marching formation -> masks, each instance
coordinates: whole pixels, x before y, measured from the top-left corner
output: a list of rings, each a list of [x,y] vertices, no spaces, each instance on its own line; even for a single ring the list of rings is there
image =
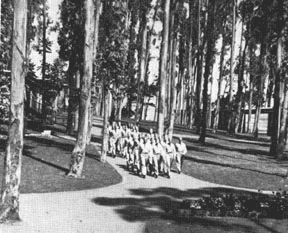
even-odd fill
[[[177,172],[181,173],[183,159],[187,151],[186,145],[180,136],[176,144],[172,143],[172,139],[165,135],[161,137],[151,129],[149,133],[145,133],[139,132],[139,126],[132,124],[123,124],[114,122],[108,125],[109,139],[109,145],[108,154],[115,158],[117,155],[126,159],[127,166],[127,170],[137,173],[140,177],[146,178],[146,175],[150,175],[156,178],[161,174],[170,178],[171,174],[170,175],[171,166],[174,161],[176,162]]]

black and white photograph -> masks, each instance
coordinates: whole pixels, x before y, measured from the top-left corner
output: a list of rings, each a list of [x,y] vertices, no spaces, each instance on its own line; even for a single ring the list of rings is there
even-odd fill
[[[288,0],[0,0],[0,233],[227,233],[288,233]]]

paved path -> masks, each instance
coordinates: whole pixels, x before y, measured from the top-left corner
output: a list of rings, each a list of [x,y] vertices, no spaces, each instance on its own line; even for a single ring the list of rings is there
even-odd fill
[[[185,198],[195,197],[199,197],[203,194],[221,186],[206,182],[181,174],[172,173],[171,179],[160,177],[157,179],[150,177],[143,179],[135,175],[129,173],[125,168],[125,160],[120,158],[113,159],[109,157],[108,162],[122,175],[123,179],[122,183],[104,188],[83,191],[41,194],[22,194],[20,198],[20,211],[22,221],[13,225],[0,225],[0,233],[20,232],[27,233],[39,232],[64,233],[70,233],[79,232],[84,233],[105,232],[110,233],[114,232],[129,233],[133,233],[142,232],[146,221],[152,218],[156,218],[164,214],[166,209],[177,200]],[[99,135],[100,129],[99,132],[93,132]]]
[[[219,187],[219,185],[213,184],[195,179],[185,175],[172,174],[171,180],[160,176],[158,179],[150,177],[143,179],[135,175],[131,174],[123,168],[124,164],[124,160],[120,158],[113,159],[108,157],[108,162],[113,165],[118,172],[123,176],[123,182],[113,186],[92,190],[72,192],[53,193],[43,194],[22,194],[20,199],[21,217],[23,221],[12,225],[1,225],[0,228],[3,233],[14,232],[54,232],[64,233],[77,232],[123,232],[129,232],[133,233],[142,231],[146,220],[150,218],[160,216],[165,213],[163,209],[175,199],[180,198],[200,195],[199,189],[207,187]]]

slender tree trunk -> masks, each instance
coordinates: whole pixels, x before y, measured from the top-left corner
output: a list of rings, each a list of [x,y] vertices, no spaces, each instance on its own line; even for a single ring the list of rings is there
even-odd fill
[[[99,25],[101,9],[101,0],[98,0],[94,1],[95,16],[94,23],[94,35],[93,54],[93,64],[96,59],[97,53],[98,39],[99,29]],[[93,114],[92,109],[94,109],[96,105],[92,106],[92,102],[90,102],[90,108],[88,112],[88,131],[87,144],[89,144],[91,140],[92,135],[91,131],[93,126]],[[95,67],[94,65],[94,69],[96,69]],[[95,83],[94,85],[94,89],[95,87]],[[93,78],[92,76],[91,80]],[[93,77],[93,74],[92,75]],[[90,91],[91,93],[91,90]]]
[[[197,133],[200,133],[201,115],[201,98],[202,80],[202,73],[203,57],[203,53],[205,45],[206,36],[204,36],[204,40],[201,45],[201,17],[200,12],[201,14],[201,8],[202,0],[198,0],[198,42],[197,61],[197,75],[196,90],[195,97],[196,111],[196,115],[195,119],[197,128]]]
[[[258,97],[256,109],[254,125],[254,129],[253,130],[255,139],[258,139],[260,115],[261,114],[262,104],[263,91],[264,87],[265,75],[261,73],[263,73],[263,66],[267,65],[266,64],[266,43],[264,40],[261,45],[260,60],[260,76],[260,82],[259,89],[258,91],[260,95]]]
[[[1,39],[2,32],[2,23],[1,19],[2,13],[1,15],[2,11],[2,0],[0,0],[0,37]],[[0,41],[0,47],[1,45],[1,40]]]
[[[140,34],[140,39],[137,41],[141,41],[141,46],[138,52],[139,67],[138,74],[138,85],[137,90],[138,90],[136,106],[136,113],[135,117],[137,123],[141,118],[140,109],[141,111],[141,101],[143,97],[144,91],[145,72],[145,68],[146,64],[145,65],[146,60],[147,40],[147,36],[148,32],[147,27],[147,20],[146,11],[142,13],[140,24],[140,31],[139,36]]]
[[[176,66],[177,60],[176,62],[177,55],[177,51],[179,43],[179,33],[178,33],[180,29],[179,20],[179,15],[177,12],[174,18],[174,23],[176,27],[175,29],[176,33],[175,32],[171,42],[172,44],[172,50],[170,59],[171,65],[171,84],[170,88],[171,92],[170,101],[170,113],[169,122],[168,135],[172,140],[173,134],[174,126],[176,111],[177,91],[176,90]],[[175,11],[179,11],[178,7],[182,8],[183,2],[182,0],[180,3],[182,5],[178,6],[176,4],[176,8]],[[178,73],[178,78],[179,76],[179,71]]]
[[[103,98],[104,104],[104,113],[103,126],[102,143],[101,160],[102,163],[105,163],[107,158],[108,144],[109,137],[108,132],[108,126],[107,128],[109,121],[109,107],[110,103],[109,102],[109,98],[108,89],[104,87],[104,100]]]
[[[0,222],[12,221],[16,221],[20,220],[19,209],[20,199],[19,201],[20,194],[19,189],[21,177],[22,152],[23,148],[24,113],[24,97],[25,87],[26,65],[26,45],[27,41],[26,37],[27,31],[27,0],[14,0],[14,12],[13,35],[12,57],[11,80],[10,110],[10,114],[8,136],[4,161],[4,171],[2,187],[0,210]]]
[[[237,0],[233,0],[233,12],[232,31],[231,52],[230,63],[230,84],[229,103],[229,113],[228,128],[227,130],[229,134],[234,133],[234,128],[235,126],[233,120],[233,85],[234,79],[233,81],[234,73],[234,59],[235,41],[235,35],[236,17],[236,12]]]
[[[287,120],[282,118],[282,123],[281,120],[281,108],[283,103],[284,87],[283,79],[281,77],[282,54],[282,43],[281,38],[278,38],[277,49],[277,69],[275,81],[274,97],[273,118],[273,125],[272,129],[273,129],[271,137],[270,154],[275,157],[278,158],[282,153],[283,148],[286,143],[286,141],[285,137],[288,136],[284,133],[285,131],[285,127],[286,121]],[[286,95],[286,103],[287,102],[287,97]],[[288,109],[284,109],[285,112]],[[284,115],[287,115],[287,111],[286,114]],[[287,105],[287,103],[284,106]]]
[[[130,83],[128,101],[128,113],[129,117],[132,112],[132,103],[134,95],[135,89],[135,80],[136,68],[137,60],[136,56],[137,46],[137,35],[139,30],[137,27],[137,25],[139,21],[139,10],[137,5],[138,1],[134,0],[129,2],[129,5],[131,13],[130,37],[129,44],[129,51],[128,56],[129,68],[128,66],[129,71],[128,71],[130,79]]]
[[[238,79],[238,87],[236,103],[237,103],[237,111],[235,119],[235,129],[234,133],[237,133],[239,129],[240,127],[241,129],[241,124],[240,120],[243,104],[244,99],[243,101],[244,96],[243,96],[244,78],[245,61],[246,57],[246,50],[248,46],[248,41],[246,41],[245,44],[243,52],[243,56],[242,54],[241,59],[240,71]]]
[[[47,110],[47,103],[46,88],[46,84],[45,80],[46,76],[46,0],[44,0],[42,1],[43,7],[43,12],[42,10],[43,18],[43,33],[42,37],[43,45],[42,64],[42,129],[44,130],[46,126]]]
[[[222,89],[223,74],[223,70],[225,51],[225,47],[226,43],[225,42],[224,35],[222,35],[223,39],[222,40],[221,52],[220,59],[219,72],[218,89],[217,100],[216,102],[215,115],[213,127],[213,133],[216,133],[218,129],[219,118],[220,104]]]
[[[75,97],[72,99],[74,100],[73,102],[75,103],[72,103],[74,107],[73,108],[73,131],[76,132],[78,131],[79,123],[79,102],[74,102],[75,101]],[[78,72],[80,71],[76,72],[76,78],[75,76],[76,85],[74,85],[76,88],[76,90],[80,90],[80,72]]]
[[[165,104],[166,93],[165,88],[166,88],[167,68],[167,62],[169,39],[169,30],[170,8],[170,0],[165,0],[164,12],[163,33],[161,45],[160,63],[159,72],[159,81],[160,85],[159,94],[158,118],[158,133],[161,138],[163,137],[164,131],[164,115],[166,107]]]
[[[193,33],[193,20],[194,20],[193,16],[194,0],[189,0],[189,16],[190,20],[189,21],[190,25],[189,26],[188,53],[188,72],[190,83],[190,105],[189,120],[188,124],[189,128],[192,128],[193,127],[194,119],[193,121],[194,115],[194,91],[195,77],[193,77]]]
[[[215,1],[210,1],[208,5],[209,13],[208,17],[207,32],[206,31],[207,39],[207,49],[205,61],[204,83],[203,96],[203,108],[201,126],[201,133],[198,141],[204,143],[205,141],[206,135],[207,117],[208,97],[208,86],[209,78],[211,74],[211,70],[213,59],[214,54],[213,50],[215,45],[214,34],[214,23],[215,5]]]
[[[67,121],[66,132],[71,135],[73,131],[73,127],[74,110],[75,106],[77,103],[77,101],[75,101],[75,96],[73,96],[73,92],[72,89],[74,89],[75,85],[75,80],[74,76],[75,74],[75,70],[74,68],[76,64],[76,62],[73,56],[72,55],[69,61],[69,67],[67,72],[68,76],[69,92],[68,112]]]
[[[84,50],[83,76],[81,82],[79,114],[79,128],[76,143],[74,149],[72,153],[70,167],[68,176],[80,177],[83,169],[84,162],[86,150],[88,136],[88,121],[91,99],[91,81],[93,73],[93,55],[94,25],[94,5],[93,0],[86,0],[84,10],[85,8],[85,43]]]

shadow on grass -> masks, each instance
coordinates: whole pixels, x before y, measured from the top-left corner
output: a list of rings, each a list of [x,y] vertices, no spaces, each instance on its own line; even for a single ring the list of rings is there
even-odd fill
[[[39,137],[29,137],[29,139],[26,139],[26,142],[24,145],[23,151],[23,155],[41,163],[42,163],[57,169],[66,173],[68,172],[68,169],[55,164],[41,158],[36,157],[31,151],[34,149],[38,149],[34,146],[26,145],[29,144],[29,141],[27,143],[27,140],[31,140],[33,142],[42,145],[46,147],[55,147],[61,150],[68,152],[72,152],[74,145],[67,142],[68,143],[61,142],[54,139],[51,139]],[[90,146],[90,147],[86,153],[86,156],[90,158],[95,160],[100,161],[100,156],[96,150]],[[6,140],[2,139],[0,139],[0,151],[4,152],[6,147]]]
[[[96,205],[112,207],[117,214],[123,219],[128,222],[148,222],[152,219],[171,221],[178,224],[188,224],[193,226],[199,225],[205,227],[209,226],[213,230],[208,232],[231,232],[235,228],[243,230],[239,232],[262,232],[261,229],[269,230],[271,232],[276,232],[271,228],[257,224],[257,223],[251,226],[251,220],[247,219],[241,219],[241,221],[236,221],[232,217],[230,221],[228,218],[193,218],[192,221],[184,221],[184,219],[180,219],[176,216],[170,215],[171,211],[178,209],[182,200],[185,199],[197,199],[203,196],[210,195],[231,194],[239,194],[251,196],[262,195],[257,193],[226,188],[206,188],[181,190],[173,188],[163,187],[152,189],[130,189],[130,197],[120,197],[116,198],[100,197],[92,199],[92,202],[96,204]],[[157,232],[169,232],[165,229],[161,229]],[[178,229],[178,232],[183,232]]]
[[[229,143],[225,145],[228,145],[226,146],[219,144],[209,142],[205,142],[207,143],[203,144],[203,147],[208,148],[214,149],[225,150],[234,152],[238,152],[243,154],[254,155],[258,155],[270,157],[269,152],[266,150],[248,148],[240,148],[236,146],[232,147],[230,146],[229,148]],[[189,138],[185,138],[185,142],[186,141],[189,143],[196,143],[200,145],[200,144],[197,140]],[[208,152],[210,153],[210,151],[202,150]],[[187,145],[187,149],[189,146],[190,145]],[[244,144],[242,143],[241,143],[242,145]]]

